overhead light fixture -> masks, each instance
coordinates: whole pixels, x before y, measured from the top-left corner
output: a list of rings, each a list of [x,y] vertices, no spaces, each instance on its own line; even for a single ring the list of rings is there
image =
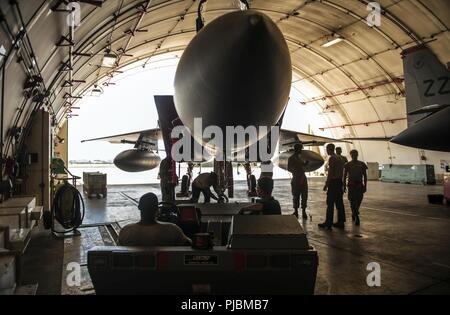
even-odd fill
[[[111,68],[115,66],[117,61],[118,57],[116,54],[109,52],[108,52],[104,55],[103,59],[102,64],[103,67],[107,67]]]
[[[338,36],[334,34],[330,35],[332,36],[328,36],[326,40],[321,46],[325,48],[332,46],[344,40],[343,39],[343,38]]]
[[[94,97],[99,97],[103,94],[103,90],[100,86],[96,85],[93,86],[95,87],[91,90],[91,94],[90,95]]]

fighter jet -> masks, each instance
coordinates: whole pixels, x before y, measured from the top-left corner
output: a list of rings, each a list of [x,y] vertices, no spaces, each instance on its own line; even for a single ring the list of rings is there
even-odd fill
[[[175,106],[173,96],[170,95],[154,96],[159,119],[158,118],[159,127],[150,129],[117,135],[84,140],[81,142],[98,141],[107,141],[112,144],[134,144],[134,149],[126,150],[116,156],[113,163],[120,169],[129,172],[138,172],[150,170],[156,168],[161,160],[157,151],[164,151],[168,157],[172,154],[172,144],[179,139],[171,138],[172,129],[183,124],[178,116]],[[278,142],[272,145],[278,149],[272,158],[274,163],[281,168],[287,170],[287,160],[294,153],[293,150],[294,145],[301,142],[305,147],[322,146],[326,143],[337,142],[349,142],[344,140],[325,137],[304,133],[284,129],[280,129]],[[215,172],[222,173],[222,190],[228,190],[228,197],[233,196],[232,187],[233,176],[232,170],[233,164],[244,164],[248,176],[251,176],[251,165],[255,162],[264,162],[258,158],[258,161],[240,160],[236,160],[232,163],[227,163],[221,164],[214,161]],[[319,154],[311,150],[304,149],[302,153],[302,159],[309,161],[306,171],[311,172],[320,168],[324,163],[323,157]],[[214,151],[203,145],[210,139],[202,139],[200,147],[205,150],[206,154],[201,162],[194,162],[194,157],[196,153],[192,152],[191,159],[182,162],[199,165],[199,164],[212,161],[214,156]],[[158,140],[162,140],[164,144],[164,149],[158,149]],[[281,125],[282,117],[279,121],[276,125]],[[191,137],[192,143],[196,142],[195,138]],[[260,146],[260,141],[252,145]],[[192,144],[191,148],[197,147]],[[226,169],[219,169],[224,166]],[[268,151],[274,151],[269,148]]]
[[[173,140],[170,135],[173,128],[183,125],[194,131],[194,118],[201,118],[204,127],[217,126],[225,133],[226,126],[254,126],[259,130],[260,126],[281,126],[282,116],[287,106],[292,78],[291,60],[289,50],[282,33],[274,22],[265,14],[252,10],[246,10],[228,13],[214,20],[201,29],[188,45],[183,53],[177,68],[174,82],[175,96],[155,96],[155,102],[158,111],[160,128],[126,134],[87,140],[106,140],[112,143],[131,143],[135,145],[134,149],[120,153],[114,160],[116,166],[127,171],[143,171],[157,167],[159,160],[156,153],[158,140],[163,138],[166,154],[171,157]],[[218,175],[221,191],[228,189],[228,195],[232,197],[232,165],[229,161],[219,160],[214,163],[215,171]],[[282,130],[286,139],[294,137],[298,140],[320,143],[330,142],[339,140],[308,135],[309,139],[301,139],[307,135]],[[258,132],[257,138],[235,147],[234,152],[241,152],[253,145],[258,145],[259,141],[267,136],[267,132]],[[200,144],[201,148],[207,147],[207,151],[214,155],[208,141],[194,132],[191,136],[190,142]],[[318,168],[324,163],[320,154],[305,154],[305,158],[310,159],[310,165]],[[224,137],[224,144],[228,140]]]

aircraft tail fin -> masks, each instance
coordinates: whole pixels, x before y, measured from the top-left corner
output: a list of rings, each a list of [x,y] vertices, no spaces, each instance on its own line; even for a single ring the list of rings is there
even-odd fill
[[[182,124],[179,118],[175,108],[174,100],[172,95],[155,95],[154,97],[157,110],[159,118],[159,126],[161,130],[165,148],[167,156],[170,156],[172,144],[171,139],[171,132],[174,127]]]
[[[442,64],[429,48],[424,45],[419,45],[406,49],[402,53],[406,94],[406,104],[408,116],[408,126],[412,125],[426,116],[444,108],[450,104],[450,72],[445,65]]]
[[[173,139],[171,134],[173,129],[178,126],[182,126],[183,124],[177,113],[175,106],[174,99],[172,95],[155,95],[154,98],[159,118],[158,123],[161,130],[162,138],[164,142],[165,150],[167,156],[171,156],[172,152]],[[189,135],[192,149],[191,156],[189,160],[183,160],[183,162],[201,161],[200,158],[206,161],[211,158],[206,150],[203,152],[202,145],[195,141],[193,137]]]

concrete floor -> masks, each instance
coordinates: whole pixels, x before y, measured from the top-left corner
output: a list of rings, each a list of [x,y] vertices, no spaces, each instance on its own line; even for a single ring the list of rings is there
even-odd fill
[[[361,211],[361,227],[356,227],[351,224],[350,208],[346,199],[347,225],[344,230],[334,229],[330,231],[319,230],[316,224],[324,221],[325,209],[325,194],[322,190],[324,178],[310,178],[309,210],[313,220],[301,221],[308,235],[309,241],[319,252],[319,266],[315,293],[323,294],[450,294],[450,221],[450,208],[443,205],[430,205],[427,201],[427,193],[442,193],[442,186],[422,186],[376,182],[369,182],[368,188]],[[56,277],[61,282],[61,294],[92,294],[93,290],[86,267],[86,251],[95,245],[114,244],[112,238],[103,224],[118,222],[122,225],[139,219],[139,213],[133,201],[138,199],[143,193],[151,191],[160,196],[158,185],[137,185],[135,186],[110,186],[107,199],[85,199],[87,211],[84,223],[87,227],[80,229],[81,237],[66,238],[63,245],[53,245],[53,254],[60,258],[62,246],[64,250],[61,269],[54,268],[46,274],[40,273],[43,282],[30,276],[30,268],[37,271],[36,264],[31,264],[32,257],[27,258],[30,266],[25,270],[25,278],[29,283],[40,282],[38,293],[45,294],[52,294],[56,291],[47,278]],[[290,180],[275,180],[274,196],[280,201],[284,214],[291,214]],[[81,287],[75,288],[68,286],[65,279],[70,272],[67,267],[70,262],[80,262],[83,278]],[[366,282],[366,278],[369,273],[366,268],[369,262],[377,262],[381,268],[381,287],[369,287]],[[237,182],[235,186],[235,200],[247,201],[245,182]],[[42,239],[31,244],[31,248],[43,245]],[[49,243],[58,242],[47,235]],[[37,256],[36,251],[30,250]]]

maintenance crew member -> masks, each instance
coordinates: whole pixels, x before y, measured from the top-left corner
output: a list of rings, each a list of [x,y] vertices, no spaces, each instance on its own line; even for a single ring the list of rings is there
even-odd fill
[[[147,193],[140,198],[138,209],[140,210],[141,218],[140,222],[127,225],[119,232],[119,246],[182,246],[191,244],[191,240],[185,236],[181,229],[177,225],[170,223],[156,221],[156,214],[158,210],[158,199],[156,195],[152,193]]]
[[[293,199],[293,205],[294,211],[293,215],[298,216],[298,209],[300,205],[300,196],[301,198],[302,217],[306,220],[307,216],[306,212],[308,195],[308,185],[307,178],[305,174],[305,167],[309,161],[304,161],[301,156],[303,148],[303,143],[298,143],[294,145],[294,153],[289,157],[287,170],[292,173],[291,188]]]
[[[327,192],[327,201],[326,219],[324,223],[318,224],[319,228],[326,228],[331,230],[333,226],[339,228],[344,228],[345,220],[345,210],[343,200],[343,172],[344,164],[343,159],[339,158],[335,153],[335,145],[330,143],[326,146],[326,150],[329,157],[328,163],[329,167],[327,178],[323,190]],[[334,211],[334,205],[336,205],[338,216],[338,222],[333,224]]]
[[[358,160],[358,150],[351,150],[350,153],[352,160],[344,165],[344,193],[348,186],[348,199],[350,202],[352,213],[352,220],[358,227],[360,224],[359,211],[363,198],[364,194],[367,190],[367,172],[368,166],[363,162]]]
[[[255,203],[241,209],[239,214],[253,214],[276,215],[281,215],[281,208],[279,203],[272,195],[273,188],[274,184],[273,179],[269,177],[259,177],[257,184],[257,192],[260,199]]]
[[[160,164],[159,174],[162,199],[163,202],[168,202],[173,203],[175,200],[175,188],[177,180],[177,176],[174,174],[173,163],[172,157],[168,156],[162,160]]]
[[[218,178],[216,173],[212,172],[208,173],[203,173],[197,176],[192,183],[192,197],[190,201],[193,203],[197,203],[199,199],[201,193],[203,193],[205,203],[209,203],[211,198],[217,201],[218,197],[214,195],[211,191],[210,187],[213,186],[214,190],[216,190]]]
[[[336,155],[343,160],[344,164],[348,162],[348,161],[347,157],[342,155],[342,148],[340,147],[336,147]]]

